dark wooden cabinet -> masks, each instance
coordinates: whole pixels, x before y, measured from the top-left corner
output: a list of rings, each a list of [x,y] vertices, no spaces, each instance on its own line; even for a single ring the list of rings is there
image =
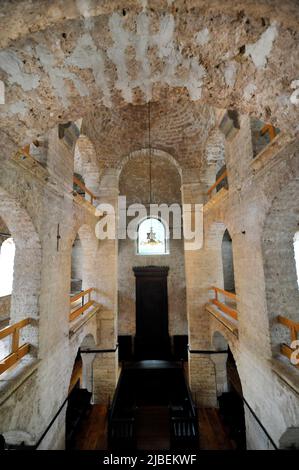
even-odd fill
[[[166,359],[170,358],[170,342],[168,328],[168,306],[167,279],[169,268],[165,267],[148,266],[146,267],[137,267],[133,268],[136,280],[136,323],[135,350],[135,356],[137,360],[152,359]]]

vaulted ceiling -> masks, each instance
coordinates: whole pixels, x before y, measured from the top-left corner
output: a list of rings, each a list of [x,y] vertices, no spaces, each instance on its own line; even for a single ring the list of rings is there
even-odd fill
[[[156,103],[153,107],[156,145],[164,149],[172,149],[175,144],[181,158],[189,158],[192,165],[201,146],[200,133],[204,141],[211,119],[207,105],[225,108],[231,107],[264,119],[293,132],[298,132],[299,86],[299,9],[297,0],[250,1],[182,0],[129,0],[125,2],[110,0],[55,0],[13,1],[3,0],[0,5],[0,78],[5,83],[5,104],[0,105],[0,136],[4,145],[24,145],[58,123],[85,117],[85,125],[97,145],[101,142],[102,148],[98,149],[103,157],[115,158],[120,152],[125,153],[131,148],[132,132],[127,130],[130,124],[136,132],[135,147],[142,146],[146,137],[146,103],[150,101]],[[194,149],[185,151],[185,138],[191,138]],[[158,117],[163,110],[166,125],[161,126]],[[180,107],[186,122],[180,121]],[[195,123],[200,124],[195,132]],[[114,149],[109,148],[113,140]]]

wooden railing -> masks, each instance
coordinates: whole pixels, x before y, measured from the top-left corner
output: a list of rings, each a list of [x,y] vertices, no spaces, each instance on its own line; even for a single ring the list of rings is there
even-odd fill
[[[82,189],[82,191],[90,196],[90,201],[87,202],[90,202],[93,206],[93,203],[96,198],[96,197],[93,192],[89,190],[81,180],[75,176],[73,176],[73,183]],[[79,192],[78,194],[80,195]]]
[[[276,136],[277,135],[276,130],[274,126],[270,124],[265,124],[260,131],[260,133],[262,136],[266,134],[267,132],[269,135],[269,136],[271,142]]]
[[[69,315],[69,321],[71,322],[77,318],[82,314],[90,307],[94,304],[95,301],[91,299],[91,294],[94,289],[95,288],[90,288],[77,294],[71,297],[70,296],[71,311]],[[73,304],[79,300],[80,299],[82,299],[81,305],[76,308]],[[85,298],[87,295],[87,301],[85,304]]]
[[[212,193],[215,188],[226,178],[227,178],[227,170],[225,170],[219,177],[212,186],[208,189],[207,194],[210,198],[212,195]]]
[[[231,307],[224,303],[219,300],[218,294],[222,294],[225,297],[231,299],[235,302],[236,302],[236,294],[230,292],[220,288],[213,286],[209,290],[214,290],[215,296],[215,298],[210,301],[217,306],[220,310],[236,320],[238,320],[238,313],[236,309]]]
[[[292,342],[298,339],[299,327],[299,323],[282,316],[278,316],[277,318],[277,322],[282,325],[288,328],[290,332],[290,336],[291,342]],[[291,359],[291,356],[294,351],[290,346],[284,343],[282,343],[280,348],[281,352],[281,353],[289,359]],[[299,367],[299,364],[296,366]]]
[[[11,350],[10,354],[0,361],[0,374],[1,374],[18,362],[24,356],[29,353],[30,348],[30,344],[26,343],[20,346],[19,343],[20,333],[20,329],[30,324],[32,319],[27,318],[12,325],[6,327],[0,330],[0,341],[7,337],[11,335],[12,336],[11,345]]]

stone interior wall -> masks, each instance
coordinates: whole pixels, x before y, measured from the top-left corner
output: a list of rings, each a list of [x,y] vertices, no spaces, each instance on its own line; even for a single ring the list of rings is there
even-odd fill
[[[169,255],[155,255],[147,256],[137,254],[137,241],[128,239],[119,241],[119,287],[118,295],[119,303],[118,332],[122,335],[135,335],[136,308],[135,303],[135,278],[132,267],[139,266],[169,266],[168,283],[169,335],[187,334],[186,299],[184,263],[184,249],[183,240],[174,240],[170,238],[169,245]],[[127,196],[127,205],[134,203],[142,203],[148,208],[150,194],[149,179],[149,159],[148,154],[144,153],[129,160],[125,165],[120,175],[119,189],[121,194]],[[161,204],[171,204],[176,203],[181,205],[181,196],[180,192],[181,180],[179,173],[174,164],[165,158],[160,158],[156,155],[152,157],[152,203]],[[170,221],[170,233],[172,234],[173,222],[171,216]],[[128,217],[128,224],[133,218]]]

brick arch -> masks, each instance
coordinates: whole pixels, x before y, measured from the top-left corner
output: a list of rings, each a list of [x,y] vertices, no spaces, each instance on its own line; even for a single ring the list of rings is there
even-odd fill
[[[155,148],[151,149],[151,155],[155,160],[155,158],[159,158],[164,159],[168,161],[174,166],[175,166],[177,170],[180,175],[181,178],[182,176],[182,169],[176,158],[175,158],[169,153],[165,151],[158,149]],[[149,156],[149,149],[147,148],[142,148],[144,149],[136,150],[131,152],[127,155],[123,157],[118,166],[121,175],[121,172],[128,162],[135,158],[141,157],[148,158]]]

